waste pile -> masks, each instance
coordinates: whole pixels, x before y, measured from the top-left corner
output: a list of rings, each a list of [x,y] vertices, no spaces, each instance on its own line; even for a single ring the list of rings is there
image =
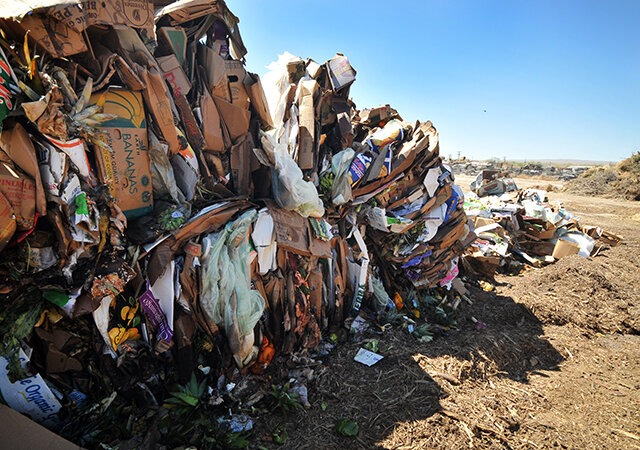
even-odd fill
[[[79,445],[90,447],[126,440],[130,446],[180,445],[231,446],[228,433],[249,430],[253,421],[244,416],[225,417],[230,408],[280,353],[298,360],[323,353],[369,317],[409,308],[419,311],[419,299],[434,299],[431,288],[460,289],[458,258],[475,239],[463,208],[463,194],[439,156],[438,133],[431,122],[406,123],[390,105],[359,111],[348,95],[357,73],[341,53],[323,64],[283,54],[263,79],[244,69],[245,50],[236,18],[222,0],[182,0],[175,3],[113,0],[79,3],[67,0],[27,0],[3,5],[0,26],[0,149],[0,230],[2,312],[0,316],[0,390],[6,404]]]
[[[616,246],[622,241],[621,237],[597,227],[580,225],[580,219],[569,212],[558,202],[550,202],[546,191],[538,189],[526,189],[522,191],[515,190],[499,195],[489,195],[482,197],[474,192],[465,193],[464,208],[478,238],[466,251],[462,259],[464,268],[469,273],[491,278],[499,268],[508,273],[518,272],[524,264],[535,267],[541,267],[563,257],[577,254],[586,258],[596,255],[603,246]]]
[[[475,180],[471,182],[470,187],[472,191],[480,197],[483,197],[489,195],[500,195],[508,192],[519,191],[513,179],[507,177],[507,175],[499,170],[491,169],[484,169],[478,173]]]

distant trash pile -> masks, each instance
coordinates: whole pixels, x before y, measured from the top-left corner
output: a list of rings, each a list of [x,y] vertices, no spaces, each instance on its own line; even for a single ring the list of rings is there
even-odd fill
[[[348,95],[357,73],[341,53],[323,64],[285,54],[272,64],[264,79],[246,71],[238,20],[221,0],[183,0],[175,3],[113,0],[80,3],[67,0],[31,0],[4,4],[0,26],[0,149],[0,249],[2,253],[2,289],[0,389],[5,404],[79,445],[90,447],[127,440],[131,446],[208,442],[224,447],[225,432],[248,431],[253,421],[246,417],[221,418],[245,374],[263,374],[277,354],[322,355],[350,330],[357,330],[372,313],[407,322],[399,312],[403,307],[419,318],[422,300],[443,306],[438,289],[459,299],[466,289],[457,277],[459,257],[477,239],[463,208],[464,196],[439,156],[438,133],[431,122],[407,123],[389,105],[358,111]],[[193,419],[204,411],[222,411],[217,427]],[[428,328],[416,326],[416,338],[429,338]],[[304,385],[293,387],[303,398]]]
[[[603,246],[616,246],[622,241],[621,237],[596,227],[580,225],[579,218],[574,216],[559,203],[549,202],[546,191],[538,189],[526,189],[520,192],[510,179],[495,178],[485,170],[471,184],[472,192],[465,194],[464,208],[478,238],[466,251],[462,259],[464,267],[468,273],[491,278],[500,267],[508,273],[518,272],[518,266],[525,264],[535,267],[541,267],[563,257],[577,254],[585,258],[596,255]]]

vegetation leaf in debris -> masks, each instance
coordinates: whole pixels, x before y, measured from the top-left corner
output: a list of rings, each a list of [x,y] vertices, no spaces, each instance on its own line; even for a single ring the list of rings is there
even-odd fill
[[[336,423],[336,430],[340,435],[352,437],[358,435],[359,428],[357,422],[347,418],[340,418]]]
[[[275,428],[272,433],[272,437],[274,442],[281,445],[287,442],[289,438],[288,429],[288,424],[282,423]]]

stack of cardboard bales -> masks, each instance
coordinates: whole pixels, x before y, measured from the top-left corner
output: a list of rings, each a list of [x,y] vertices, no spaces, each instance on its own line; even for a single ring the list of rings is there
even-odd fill
[[[438,134],[431,122],[405,123],[390,106],[358,111],[348,95],[357,73],[341,53],[323,64],[282,54],[264,80],[246,71],[238,21],[222,0],[183,0],[175,3],[113,0],[94,2],[31,0],[5,5],[1,14],[0,61],[0,250],[3,256],[1,287],[3,302],[0,389],[8,405],[79,440],[79,416],[120,399],[157,403],[167,397],[172,380],[186,381],[196,368],[208,367],[212,377],[264,372],[275,354],[318,348],[326,334],[348,329],[364,304],[376,310],[375,297],[403,296],[411,289],[450,285],[457,273],[457,258],[473,240],[451,172],[438,155]],[[43,400],[25,402],[24,380],[37,385]]]

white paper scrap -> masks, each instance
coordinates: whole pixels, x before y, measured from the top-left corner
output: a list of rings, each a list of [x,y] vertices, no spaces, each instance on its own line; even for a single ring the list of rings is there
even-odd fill
[[[370,367],[380,361],[384,357],[380,355],[362,348],[360,348],[354,358],[355,361],[363,364]]]

